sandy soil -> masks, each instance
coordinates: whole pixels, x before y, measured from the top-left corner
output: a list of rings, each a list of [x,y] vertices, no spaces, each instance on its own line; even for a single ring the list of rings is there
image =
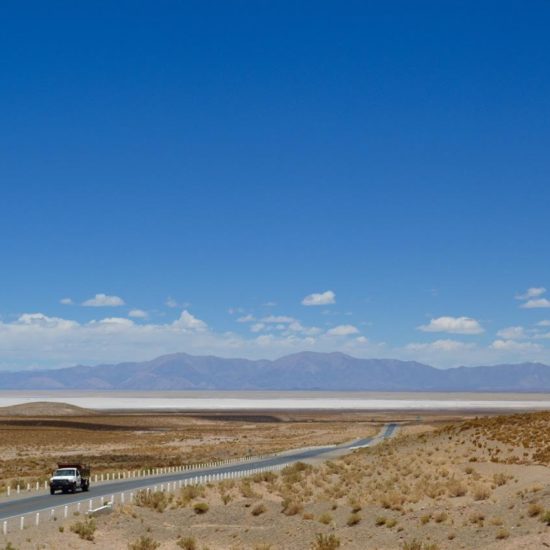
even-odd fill
[[[83,516],[43,524],[39,536],[33,527],[0,540],[0,546],[10,540],[16,548],[42,549],[65,548],[131,549],[244,550],[329,550],[339,548],[358,550],[528,549],[550,548],[550,413],[534,413],[464,420],[447,416],[423,418],[401,417],[403,425],[398,436],[392,441],[320,464],[302,464],[290,467],[275,475],[262,475],[246,480],[216,484],[193,493],[188,488],[174,495],[158,493],[99,518],[88,529],[93,541],[84,540],[74,531]],[[310,419],[288,417],[284,422],[254,422],[255,429],[246,433],[256,444],[269,434],[278,434],[283,440],[303,437],[306,432],[322,439],[333,429],[335,438],[349,435],[353,430],[343,433],[348,423],[365,429],[386,418],[366,418],[353,415],[321,415]],[[245,420],[186,417],[191,426],[205,422],[217,425],[246,426]]]

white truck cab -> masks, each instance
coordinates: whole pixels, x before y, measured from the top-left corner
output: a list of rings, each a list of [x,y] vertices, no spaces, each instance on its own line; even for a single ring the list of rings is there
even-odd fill
[[[83,491],[88,491],[89,485],[89,468],[82,465],[59,465],[59,468],[55,471],[50,479],[50,493],[53,495],[57,490],[61,490],[63,493],[72,492],[76,492],[77,488]]]

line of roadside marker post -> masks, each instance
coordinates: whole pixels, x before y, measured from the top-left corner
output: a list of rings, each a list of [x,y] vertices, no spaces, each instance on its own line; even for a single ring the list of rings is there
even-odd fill
[[[5,537],[10,531],[9,526],[10,520],[19,520],[19,531],[31,526],[39,526],[42,518],[53,520],[57,519],[55,511],[61,508],[63,519],[67,519],[69,514],[69,508],[76,506],[73,514],[81,512],[82,504],[88,502],[87,514],[92,515],[102,510],[113,509],[117,504],[121,506],[133,503],[136,492],[144,491],[151,492],[173,492],[187,486],[198,486],[230,479],[248,477],[269,471],[278,471],[296,461],[292,460],[285,463],[275,465],[243,470],[201,475],[191,478],[151,485],[134,491],[123,491],[112,494],[109,501],[105,502],[105,497],[96,497],[102,505],[95,509],[93,507],[94,498],[81,500],[74,503],[45,509],[27,514],[13,516],[2,521],[2,533]],[[175,473],[182,470],[172,470],[168,468],[161,468],[162,472],[155,475],[162,475],[162,473]],[[219,463],[213,463],[203,467],[213,467],[217,465],[228,464],[232,461],[223,461]],[[25,517],[35,518],[30,524],[25,525]],[[191,470],[196,468],[187,468]],[[118,503],[116,501],[118,496]]]
[[[269,471],[277,471],[297,461],[290,460],[281,464],[237,471],[210,474],[206,473],[192,478],[175,481],[149,485],[135,491],[128,491],[118,492],[111,495],[111,500],[94,510],[93,505],[94,498],[81,500],[71,504],[48,508],[33,513],[13,516],[2,521],[2,535],[7,535],[9,531],[8,527],[9,521],[19,518],[19,529],[23,530],[25,526],[25,517],[34,516],[34,525],[39,526],[41,515],[49,511],[49,520],[56,519],[55,510],[59,508],[63,508],[63,518],[67,519],[70,506],[76,505],[76,513],[80,513],[82,502],[88,502],[88,514],[103,509],[113,508],[116,503],[116,497],[119,497],[119,505],[125,505],[127,494],[129,498],[128,503],[132,503],[136,492],[142,491],[153,492],[159,491],[168,492],[191,485],[195,486],[222,481],[228,479],[242,478]],[[230,465],[282,456],[285,452],[266,455],[222,460],[208,463],[119,472],[111,474],[94,475],[94,483],[110,481],[134,479],[158,476]],[[40,484],[36,481],[36,491],[40,490]],[[27,491],[31,491],[31,484],[27,484]],[[104,502],[105,496],[96,498]],[[22,491],[17,485],[17,495]],[[10,487],[8,486],[7,496],[10,496]],[[48,489],[47,480],[44,484],[44,488]]]
[[[95,474],[93,481],[95,484],[103,482],[151,477],[200,469],[205,469],[234,464],[243,463],[269,458],[279,455],[277,453],[270,455],[249,456],[242,458],[229,459],[207,463],[155,468],[108,473]],[[47,480],[42,484],[38,481],[31,483],[27,483],[25,487],[18,484],[13,492],[11,487],[8,483],[5,495],[10,498],[13,494],[18,495],[25,492],[48,490],[48,482]]]

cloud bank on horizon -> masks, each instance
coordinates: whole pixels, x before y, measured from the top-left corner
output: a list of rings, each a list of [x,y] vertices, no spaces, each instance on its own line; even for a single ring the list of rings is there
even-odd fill
[[[69,307],[79,303],[82,308],[109,308],[122,314],[83,321],[38,313],[24,313],[9,321],[0,320],[1,369],[63,366],[75,364],[136,360],[183,351],[193,354],[212,354],[231,357],[272,358],[299,351],[340,351],[361,357],[387,357],[419,360],[440,367],[519,361],[537,361],[550,363],[550,331],[550,320],[540,320],[529,325],[501,327],[488,334],[481,321],[467,316],[440,316],[430,318],[429,322],[412,328],[412,332],[450,336],[421,342],[414,340],[399,346],[369,337],[371,324],[326,322],[326,312],[318,312],[318,325],[308,324],[294,316],[277,313],[265,314],[266,303],[257,307],[259,313],[231,307],[228,312],[233,325],[231,330],[217,330],[185,308],[171,321],[164,320],[165,313],[159,310],[152,312],[136,307],[127,306],[125,300],[118,296],[99,293],[81,302],[65,298],[59,302]],[[337,304],[335,291],[309,294],[299,303],[303,306]],[[541,297],[546,291],[541,288],[532,288],[515,298],[521,300],[520,309],[530,300]],[[176,308],[171,301],[164,304],[168,313]]]

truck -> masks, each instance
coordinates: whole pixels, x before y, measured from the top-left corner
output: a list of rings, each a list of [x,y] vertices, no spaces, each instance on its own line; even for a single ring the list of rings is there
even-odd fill
[[[64,493],[72,492],[73,494],[78,489],[84,492],[89,491],[90,479],[90,466],[79,463],[59,463],[49,482],[50,492],[52,496],[56,491],[60,490]]]

